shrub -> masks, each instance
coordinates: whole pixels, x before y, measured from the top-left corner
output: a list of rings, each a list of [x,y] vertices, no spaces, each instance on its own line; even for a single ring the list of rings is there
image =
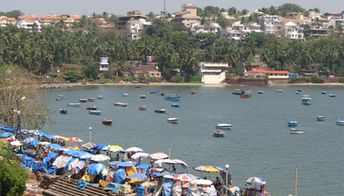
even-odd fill
[[[314,76],[311,78],[311,82],[314,83],[324,83],[324,79],[321,78],[316,76]]]
[[[187,82],[196,83],[201,83],[201,76],[199,75],[195,75],[191,76],[186,80]]]
[[[182,76],[177,76],[179,75],[175,76],[171,78],[171,82],[179,83],[184,82],[184,80]]]
[[[64,73],[64,79],[67,81],[74,82],[78,81],[81,77],[77,70],[73,69],[67,69]]]
[[[344,77],[341,77],[339,80],[340,83],[344,83]]]

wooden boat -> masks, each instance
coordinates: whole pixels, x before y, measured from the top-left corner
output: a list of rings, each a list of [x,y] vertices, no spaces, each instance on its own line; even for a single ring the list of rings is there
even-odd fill
[[[97,99],[103,99],[105,98],[101,95],[99,95],[98,94]]]
[[[298,126],[298,121],[294,120],[289,120],[288,123],[289,128],[290,127],[294,127]]]
[[[290,134],[305,134],[306,132],[306,130],[302,128],[291,128],[289,131]]]
[[[147,96],[143,94],[141,95],[140,96],[141,99],[145,99],[146,97]]]
[[[180,101],[180,97],[182,96],[174,95],[176,96],[166,96],[165,99],[167,101]]]
[[[156,94],[160,91],[158,90],[149,90],[149,92],[148,90],[149,94]]]
[[[302,89],[297,89],[296,92],[302,92]]]
[[[67,109],[61,109],[59,110],[61,114],[67,114]]]
[[[123,107],[127,107],[128,103],[116,102],[115,101],[114,106]]]
[[[89,114],[96,115],[100,115],[101,113],[101,111],[99,110],[89,110]]]
[[[191,94],[196,94],[196,92],[193,88],[191,91]]]
[[[317,116],[317,121],[325,121],[325,116]]]
[[[56,101],[61,101],[65,98],[64,97],[63,95],[59,95],[57,96],[56,97]]]
[[[329,97],[336,97],[336,95],[334,94],[329,94]]]
[[[124,92],[126,93],[122,93],[122,97],[127,97],[128,95],[128,93]]]
[[[225,130],[230,130],[232,126],[231,124],[225,123],[219,123],[216,125],[216,129]]]
[[[299,94],[302,92],[297,91],[294,93]]]
[[[179,107],[180,106],[179,103],[173,103],[172,102],[171,107]]]
[[[158,109],[154,110],[154,112],[159,113],[166,113],[166,109]]]
[[[90,102],[94,102],[95,100],[95,98],[87,98],[87,101]]]
[[[336,125],[340,126],[344,126],[344,120],[338,119],[337,118]]]
[[[97,106],[89,106],[85,109],[90,110],[97,110]]]
[[[70,107],[79,107],[80,105],[80,103],[68,103],[67,106]]]
[[[303,96],[301,101],[303,105],[311,105],[312,104],[312,100],[310,96],[309,95],[305,95]]]
[[[327,91],[321,91],[321,94],[327,94]]]
[[[264,94],[264,91],[263,90],[259,90],[258,93],[259,94]]]
[[[215,130],[213,133],[213,136],[216,137],[224,137],[225,134],[224,131],[219,130]]]
[[[251,97],[252,95],[252,91],[250,90],[245,90],[245,92],[244,90],[240,96],[240,99],[246,99]]]
[[[103,121],[102,119],[102,124],[107,125],[112,125],[112,120],[104,119]]]
[[[170,123],[174,124],[178,123],[178,118],[172,117],[173,118],[168,118],[167,122],[168,121]]]
[[[88,102],[87,101],[87,99],[80,99],[79,102],[84,103]]]
[[[280,93],[284,91],[283,89],[277,89],[276,92]]]
[[[165,92],[164,94],[163,92],[159,95],[164,96],[165,96]]]
[[[232,92],[233,95],[241,95],[243,92],[243,90],[241,89],[234,89]]]
[[[142,111],[146,111],[147,110],[146,106],[139,106],[139,110]]]

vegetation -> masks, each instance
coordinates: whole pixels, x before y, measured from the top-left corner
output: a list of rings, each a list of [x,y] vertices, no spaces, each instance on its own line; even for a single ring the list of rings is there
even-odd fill
[[[23,195],[23,194],[25,190],[25,185],[27,177],[27,174],[25,170],[19,166],[19,162],[17,161],[14,153],[13,150],[9,144],[0,142],[0,159],[1,157],[0,166],[0,195],[15,196],[19,195]]]

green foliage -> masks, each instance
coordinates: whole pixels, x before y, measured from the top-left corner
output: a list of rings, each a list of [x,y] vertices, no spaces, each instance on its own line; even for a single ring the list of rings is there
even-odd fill
[[[63,73],[64,77],[65,80],[74,83],[72,82],[76,82],[81,79],[81,77],[79,73],[79,72],[75,69],[70,68],[72,69],[68,69]]]
[[[98,78],[98,74],[99,68],[98,64],[94,62],[90,63],[89,62],[86,66],[85,71],[84,69],[84,73],[86,77],[86,78],[96,80]]]
[[[324,83],[324,79],[320,78],[322,77],[312,76],[314,77],[311,77],[310,81],[313,83]]]
[[[175,75],[177,76],[173,76],[171,79],[171,82],[180,83],[184,82],[184,80],[182,76]]]
[[[340,83],[344,83],[344,77],[341,77],[339,80]]]
[[[14,196],[21,195],[24,193],[25,189],[25,185],[27,177],[27,174],[25,170],[20,167],[18,162],[15,160],[15,156],[13,152],[13,151],[9,145],[4,143],[0,143],[0,144],[3,148],[0,151],[0,156],[2,160],[0,162],[0,195]]]
[[[0,12],[0,16],[5,16],[17,18],[20,16],[24,15],[24,13],[19,10],[12,10],[14,11],[4,12]]]
[[[201,79],[202,79],[200,75],[194,75],[190,77],[186,80],[186,82],[195,83],[201,83]]]

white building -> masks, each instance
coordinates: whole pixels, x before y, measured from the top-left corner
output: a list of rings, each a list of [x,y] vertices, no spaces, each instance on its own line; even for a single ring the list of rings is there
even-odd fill
[[[226,80],[227,70],[229,67],[229,65],[224,63],[211,63],[201,62],[199,66],[200,66],[200,71],[202,79],[202,83],[207,84],[219,84],[225,81]]]
[[[198,22],[199,23],[194,23],[190,25],[190,32],[194,35],[198,35],[196,34],[202,33],[206,34],[209,33],[216,34],[220,32],[221,26],[217,23],[212,23],[204,25],[202,25]]]
[[[32,32],[34,28],[36,31],[41,32],[42,26],[41,28],[41,23],[39,21],[35,20],[36,21],[30,21],[22,20],[18,22],[17,21],[17,26],[18,28],[22,28],[30,31],[31,32]]]
[[[127,28],[128,33],[127,35],[129,39],[133,40],[137,40],[141,38],[142,32],[143,31],[145,26],[148,26],[152,24],[151,22],[144,20],[146,19],[141,18],[137,20],[128,21]]]
[[[303,28],[300,28],[296,23],[292,22],[288,22],[284,24],[285,32],[285,36],[290,39],[294,40],[298,39],[299,40],[303,40],[304,38],[304,32]]]
[[[267,34],[274,34],[278,32],[280,30],[281,26],[281,22],[279,18],[279,16],[275,15],[265,15],[260,17],[260,21],[261,29]]]
[[[108,71],[109,71],[109,68],[108,57],[100,57],[100,64],[99,71],[103,72]]]

